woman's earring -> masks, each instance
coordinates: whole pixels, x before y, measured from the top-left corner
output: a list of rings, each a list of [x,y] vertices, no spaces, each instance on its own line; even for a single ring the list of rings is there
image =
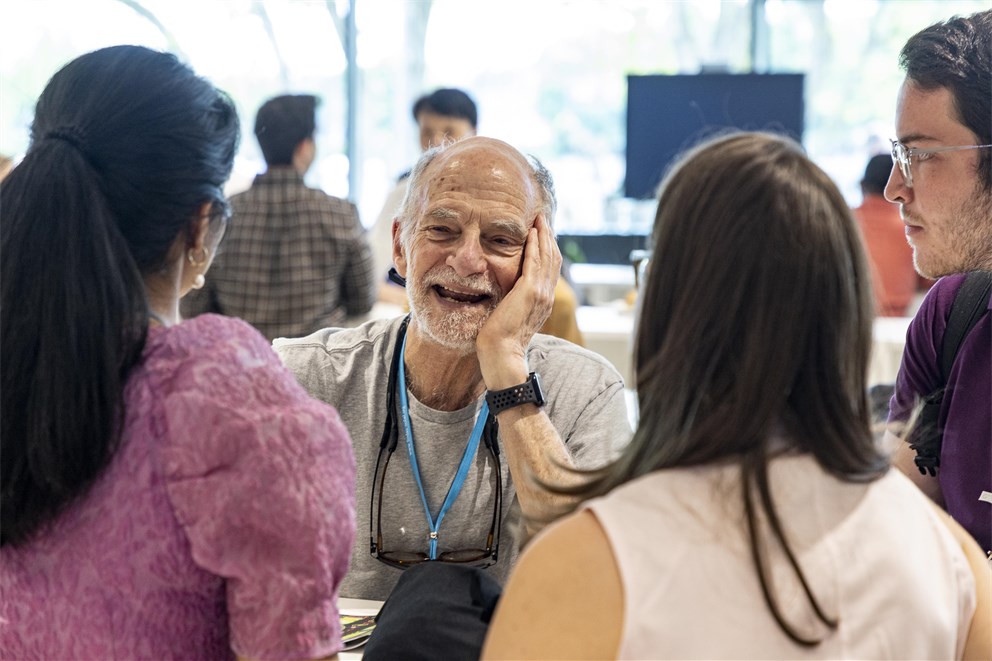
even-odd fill
[[[190,265],[196,266],[200,266],[205,265],[209,258],[209,250],[205,248],[201,248],[198,250],[202,251],[202,258],[198,260],[194,258],[194,250],[190,249],[187,253],[187,259]]]
[[[187,259],[190,264],[195,267],[205,266],[209,259],[209,250],[203,247],[199,249],[202,251],[202,258],[199,260],[195,259],[194,254],[194,250],[190,249],[187,253]],[[205,276],[201,271],[194,279],[192,286],[193,289],[200,289],[204,287],[205,283]]]

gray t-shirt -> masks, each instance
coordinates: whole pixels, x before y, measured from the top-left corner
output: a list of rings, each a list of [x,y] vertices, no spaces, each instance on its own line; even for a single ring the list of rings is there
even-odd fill
[[[325,329],[304,338],[275,340],[274,348],[299,381],[312,395],[336,407],[352,437],[357,465],[357,533],[349,572],[342,583],[340,595],[351,598],[386,599],[402,572],[373,558],[370,553],[371,488],[386,418],[387,380],[401,318],[371,321],[355,329]],[[595,468],[612,458],[631,436],[621,377],[605,359],[571,343],[549,336],[535,335],[528,350],[528,368],[540,374],[547,402],[545,410],[580,468]],[[452,412],[433,410],[409,395],[411,425],[424,491],[433,517],[437,516],[460,462],[483,400]],[[412,473],[402,419],[397,419],[399,440],[385,471],[381,519],[383,549],[427,552],[430,532],[421,497]],[[461,491],[439,526],[438,551],[485,548],[495,502],[494,462],[491,454],[481,442]],[[498,581],[505,582],[523,539],[521,512],[504,454],[500,454],[503,513],[498,562],[488,569]]]

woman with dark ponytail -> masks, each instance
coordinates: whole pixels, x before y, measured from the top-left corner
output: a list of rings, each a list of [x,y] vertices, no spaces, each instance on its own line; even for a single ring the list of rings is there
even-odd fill
[[[265,339],[241,321],[208,315],[181,324],[178,299],[202,283],[228,220],[222,187],[230,175],[239,135],[239,121],[232,101],[169,54],[125,45],[82,55],[55,74],[38,100],[28,153],[0,186],[0,346],[3,350],[0,383],[0,516],[0,655],[4,658],[224,658],[228,657],[307,658],[334,654],[341,646],[335,594],[346,569],[353,536],[353,459],[347,434],[333,408],[310,399],[281,365]]]
[[[976,543],[898,471],[889,470],[888,457],[873,441],[865,383],[873,329],[870,275],[857,227],[838,188],[790,139],[762,133],[735,133],[710,139],[682,157],[661,185],[653,234],[653,253],[641,299],[635,354],[640,420],[633,438],[619,459],[574,488],[553,489],[585,500],[579,510],[547,529],[520,556],[496,610],[483,653],[483,659],[604,658],[637,659],[926,659],[989,658],[989,567]]]

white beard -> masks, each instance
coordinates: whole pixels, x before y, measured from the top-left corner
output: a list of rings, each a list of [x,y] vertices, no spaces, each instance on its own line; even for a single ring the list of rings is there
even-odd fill
[[[439,345],[466,355],[475,352],[475,342],[480,330],[504,296],[497,285],[481,275],[462,278],[456,275],[451,267],[440,265],[429,270],[418,283],[408,283],[407,290],[410,308],[420,327],[426,336]],[[451,311],[437,309],[432,300],[435,295],[433,289],[435,285],[486,294],[490,297],[486,302],[473,305],[465,305],[464,309]]]

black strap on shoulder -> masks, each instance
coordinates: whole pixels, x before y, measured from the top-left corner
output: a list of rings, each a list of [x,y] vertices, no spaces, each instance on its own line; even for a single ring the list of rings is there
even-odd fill
[[[992,287],[992,273],[980,271],[969,273],[958,292],[951,309],[942,344],[941,363],[942,380],[946,384],[959,349],[964,339],[987,309]]]
[[[943,431],[938,424],[941,405],[951,370],[963,341],[987,309],[992,287],[992,272],[977,271],[968,274],[957,293],[949,314],[940,352],[941,386],[925,397],[918,421],[909,437],[910,447],[918,453],[914,460],[921,474],[936,475],[939,462]]]

